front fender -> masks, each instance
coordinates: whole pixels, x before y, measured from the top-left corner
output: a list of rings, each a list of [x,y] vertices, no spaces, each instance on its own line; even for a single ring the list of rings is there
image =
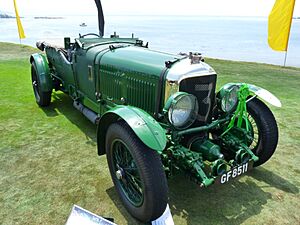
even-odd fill
[[[154,118],[144,111],[136,107],[120,105],[106,112],[101,118],[98,124],[97,131],[97,136],[98,154],[101,155],[105,154],[105,140],[106,132],[109,126],[120,119],[123,119],[127,123],[137,136],[145,145],[154,150],[160,153],[165,149],[166,145],[166,136],[165,131],[160,125]]]
[[[252,84],[247,84],[250,92],[255,95],[256,95],[263,100],[269,103],[274,106],[279,107],[283,106],[282,105],[280,101],[277,97],[267,90]],[[243,84],[241,83],[228,83],[224,85],[220,90],[228,88],[234,85],[235,85],[239,86]]]
[[[30,58],[30,63],[34,63],[37,73],[40,84],[41,90],[44,92],[48,92],[52,90],[53,88],[53,84],[52,79],[50,75],[48,63],[46,58],[45,55],[37,53],[33,54],[32,54]]]

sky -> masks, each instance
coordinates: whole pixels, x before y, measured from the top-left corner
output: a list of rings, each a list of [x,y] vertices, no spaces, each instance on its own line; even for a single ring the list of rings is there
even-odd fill
[[[275,1],[276,0],[186,0],[182,1],[168,0],[106,0],[102,0],[102,4],[105,15],[177,15],[218,16],[254,16],[267,17],[271,10]],[[58,15],[62,16],[77,15],[96,15],[97,13],[94,0],[23,0],[16,0],[18,7],[20,16],[53,16]],[[13,0],[0,0],[0,12],[14,13]],[[300,16],[300,0],[296,0],[296,3],[294,11],[294,16]]]

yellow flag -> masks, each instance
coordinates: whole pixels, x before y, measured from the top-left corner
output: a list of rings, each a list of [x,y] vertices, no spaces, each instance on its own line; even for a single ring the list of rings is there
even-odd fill
[[[292,19],[295,2],[295,0],[276,0],[276,1],[271,12],[269,16],[268,25],[268,41],[269,45],[273,50],[282,51],[287,51],[289,37]]]
[[[14,5],[16,17],[17,24],[18,28],[19,38],[21,39],[25,38],[25,35],[21,22],[18,12],[16,2],[16,0],[12,0],[14,1]]]

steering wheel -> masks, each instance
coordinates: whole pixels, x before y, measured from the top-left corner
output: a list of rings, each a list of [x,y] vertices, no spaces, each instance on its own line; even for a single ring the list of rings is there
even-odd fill
[[[97,34],[93,33],[87,33],[89,34],[80,35],[79,33],[80,38],[83,38],[87,36],[97,36],[99,38],[101,37]]]

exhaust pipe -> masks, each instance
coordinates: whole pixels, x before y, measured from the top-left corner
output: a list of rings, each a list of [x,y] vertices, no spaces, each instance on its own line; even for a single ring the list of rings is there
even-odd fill
[[[97,124],[99,118],[97,114],[91,110],[84,106],[80,103],[76,101],[74,101],[73,104],[74,107],[78,110],[88,119],[94,124]]]
[[[97,7],[98,13],[98,24],[99,30],[99,34],[102,38],[104,35],[104,17],[101,1],[99,0],[95,0],[95,3]]]

